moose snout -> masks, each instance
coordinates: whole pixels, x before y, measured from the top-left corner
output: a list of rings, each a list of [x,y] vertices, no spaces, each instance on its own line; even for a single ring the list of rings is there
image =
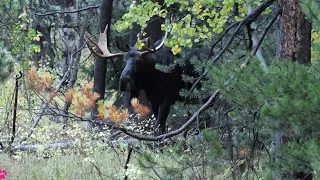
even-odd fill
[[[120,77],[119,90],[125,92],[131,91],[133,87],[134,84],[132,79],[130,77],[126,76],[124,77]]]

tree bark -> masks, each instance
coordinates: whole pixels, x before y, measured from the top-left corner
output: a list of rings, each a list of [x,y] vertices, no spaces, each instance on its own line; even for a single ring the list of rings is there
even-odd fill
[[[73,62],[73,66],[70,73],[70,77],[67,85],[67,89],[73,89],[76,82],[80,64],[81,55],[81,51],[79,51],[74,54],[75,52],[71,55],[73,57],[70,57],[75,59],[71,62]],[[85,21],[81,24],[83,25],[78,25],[81,27],[80,30],[79,34],[80,38],[79,40],[77,49],[79,50],[85,41],[84,37],[86,30],[88,26],[88,21],[89,15],[85,15],[84,20]],[[66,102],[63,109],[63,113],[68,114],[71,104],[71,102]],[[69,117],[65,117],[63,122],[67,122],[68,118]]]
[[[278,39],[277,58],[299,63],[304,64],[309,64],[311,57],[311,24],[306,18],[301,9],[299,5],[299,0],[278,0],[278,4],[280,9],[282,13],[279,17],[280,28],[278,34]]]
[[[164,19],[157,16],[155,16],[151,18],[151,19],[148,23],[147,27],[145,31],[147,34],[147,36],[151,38],[154,42],[162,38],[161,23],[162,25],[163,20]],[[159,5],[163,6],[164,2],[164,0],[153,0],[153,2],[157,2]]]
[[[33,56],[34,65],[38,68],[41,63],[44,66],[49,66],[50,68],[54,68],[54,51],[52,47],[51,38],[51,27],[49,26],[41,26],[38,24],[35,25],[35,30],[41,32],[42,36],[39,42],[35,42],[35,44],[39,45],[41,50],[39,53],[35,53]]]
[[[77,39],[80,39],[76,36],[78,36],[76,32],[73,28],[62,28],[61,33],[61,37],[65,37],[62,40],[62,53],[61,70],[62,76],[66,73],[70,62],[72,53],[76,51],[77,47]],[[65,14],[64,17],[64,24],[76,24],[77,22],[78,17],[77,13],[73,13],[69,14]],[[78,9],[77,4],[77,0],[69,0],[64,3],[64,10],[66,11],[70,11]]]

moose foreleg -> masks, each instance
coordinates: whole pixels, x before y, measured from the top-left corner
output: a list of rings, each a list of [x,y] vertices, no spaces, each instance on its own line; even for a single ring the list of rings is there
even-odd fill
[[[164,103],[160,105],[158,115],[154,128],[155,128],[155,132],[159,132],[159,134],[164,134],[165,132],[165,128],[166,122],[170,109],[171,104],[166,101]]]

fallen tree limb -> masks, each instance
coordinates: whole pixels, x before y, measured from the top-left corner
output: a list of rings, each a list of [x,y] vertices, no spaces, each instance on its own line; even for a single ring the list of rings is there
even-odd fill
[[[106,121],[87,119],[79,118],[81,117],[75,118],[79,121],[89,121],[93,123],[103,125],[117,129],[118,129],[129,136],[130,136],[139,140],[150,141],[161,141],[168,138],[172,137],[181,133],[189,127],[197,118],[201,113],[210,107],[210,105],[214,100],[220,93],[220,91],[218,88],[211,96],[208,100],[187,122],[178,129],[165,134],[160,135],[155,137],[151,137],[139,135],[129,131],[125,128],[119,127],[114,127],[114,124]],[[74,142],[67,141],[67,142],[52,144],[46,146],[45,149],[60,148],[67,148],[72,147],[74,146]],[[39,147],[44,145],[40,144],[36,144],[34,145],[18,145],[11,150],[16,151],[26,151],[35,149]],[[32,133],[34,129],[34,128],[29,132],[29,135],[20,142],[24,142]],[[62,116],[66,116],[70,117],[70,115],[62,114],[58,114]],[[33,128],[37,125],[39,121],[35,122]],[[39,114],[40,118],[43,114],[42,112],[41,116]]]
[[[187,122],[178,129],[170,132],[168,133],[153,137],[144,136],[138,135],[128,131],[127,129],[119,127],[117,128],[120,130],[124,133],[130,136],[139,140],[150,141],[161,141],[167,138],[168,138],[172,137],[181,133],[189,127],[192,123],[196,121],[199,115],[204,111],[209,108],[211,104],[214,100],[220,93],[220,90],[218,89],[212,94],[207,102],[195,113],[193,115]]]
[[[46,145],[40,144],[30,144],[28,145],[22,144],[15,146],[10,150],[14,152],[19,151],[32,151],[42,147],[44,147],[44,149],[66,149],[71,148],[75,146],[75,141],[65,141],[67,142],[62,142],[51,144]]]
[[[67,141],[49,144],[22,144],[15,146],[9,150],[13,151],[11,152],[24,151],[34,151],[40,148],[45,149],[67,149],[74,148],[76,145],[76,141],[70,140],[71,141]],[[114,146],[118,146],[121,144],[126,144],[130,145],[135,146],[139,145],[140,141],[136,139],[127,139],[125,140],[112,140],[108,141],[108,144]],[[91,142],[91,145],[95,145],[102,141],[100,140],[96,140]]]

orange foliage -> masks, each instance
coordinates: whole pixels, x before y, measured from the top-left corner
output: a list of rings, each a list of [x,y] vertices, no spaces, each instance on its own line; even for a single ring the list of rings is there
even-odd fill
[[[75,101],[74,99],[75,105],[74,103],[75,107],[75,114],[81,116],[82,118],[85,114],[85,105],[81,95],[80,94],[76,94],[75,97]]]
[[[240,150],[239,154],[244,156],[248,155],[249,152],[247,148],[244,148]]]
[[[138,99],[137,98],[133,98],[131,101],[131,104],[133,108],[134,112],[138,114],[139,119],[143,119],[147,117],[150,113],[150,111],[148,107],[140,103]]]
[[[37,89],[36,87],[36,83],[38,79],[36,67],[35,66],[31,66],[29,70],[26,75],[26,76],[29,81],[30,82],[28,82],[31,89]]]
[[[31,66],[26,76],[29,80],[30,81],[34,81],[38,80],[37,71],[35,66]]]
[[[82,116],[86,115],[85,114],[85,110],[88,108],[94,108],[96,104],[96,102],[99,98],[100,97],[98,93],[92,92],[92,83],[88,83],[84,85],[84,86],[80,91],[80,92],[75,93],[73,89],[69,89],[65,94],[66,101],[69,102],[73,101],[74,102],[75,110],[75,114]],[[100,109],[100,117],[98,118],[104,119],[105,115],[101,113],[104,110]]]
[[[93,84],[91,83],[87,83],[87,85],[86,83],[82,89],[83,94],[88,97],[91,96],[92,91],[90,90],[93,88]]]
[[[98,93],[94,92],[91,91],[93,90],[91,90],[93,86],[92,83],[87,83],[82,89],[82,93],[84,94],[86,98],[85,100],[85,104],[87,107],[94,108],[96,103],[96,100],[98,100],[100,96]]]
[[[115,126],[119,126],[119,124],[126,120],[128,118],[128,114],[129,115],[127,110],[120,110],[116,108],[118,107],[112,106],[109,109],[109,117],[111,121],[115,123]]]
[[[50,89],[51,89],[51,87],[52,83],[53,83],[51,74],[49,72],[45,72],[43,75],[41,81],[40,79],[40,83],[44,85],[45,88]]]
[[[29,85],[31,89],[33,89],[39,93],[44,91],[45,90],[50,91],[52,90],[52,86],[51,86],[53,83],[52,76],[49,72],[45,72],[41,77],[41,79],[38,77],[36,68],[33,64],[33,67],[32,65],[27,73],[26,77],[27,77],[29,81]]]
[[[65,96],[66,102],[71,103],[73,99],[74,91],[74,89],[68,89],[68,90],[65,94]]]
[[[106,106],[102,104],[103,105],[99,105],[97,111],[98,109],[98,118],[102,120],[106,119],[107,117],[107,107]]]
[[[98,100],[100,96],[98,93],[94,92],[95,93],[91,92],[90,96],[86,96],[86,100],[85,101],[87,107],[94,108],[96,103],[96,100]]]

